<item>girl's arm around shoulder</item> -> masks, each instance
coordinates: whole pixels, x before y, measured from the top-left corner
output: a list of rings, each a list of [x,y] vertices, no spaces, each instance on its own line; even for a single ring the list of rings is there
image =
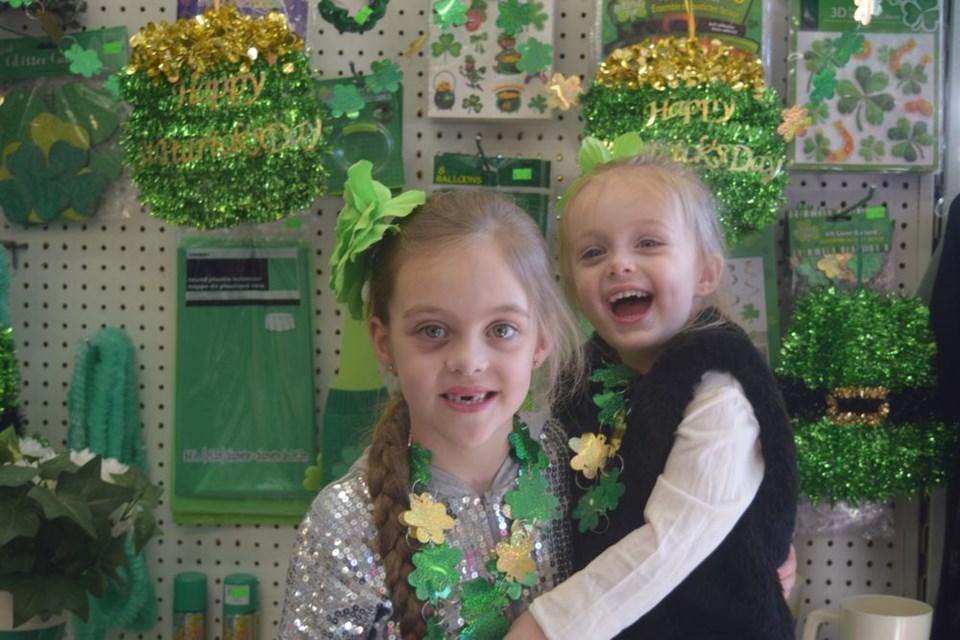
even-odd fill
[[[710,555],[733,528],[752,501],[763,479],[764,465],[759,443],[759,425],[737,379],[725,373],[707,372],[700,381],[678,427],[670,454],[644,509],[644,523],[558,587],[536,599],[529,610],[547,637],[557,639],[611,638],[652,609]],[[630,495],[624,495],[619,508],[630,508]]]

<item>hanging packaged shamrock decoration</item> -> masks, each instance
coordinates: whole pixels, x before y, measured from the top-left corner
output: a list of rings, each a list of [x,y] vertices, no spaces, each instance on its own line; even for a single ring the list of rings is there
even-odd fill
[[[171,223],[206,229],[276,220],[305,209],[322,192],[327,172],[321,163],[327,146],[321,128],[326,113],[317,95],[302,40],[291,31],[282,15],[272,12],[259,19],[241,15],[233,5],[223,5],[173,24],[149,25],[131,39],[131,60],[120,78],[122,97],[134,107],[121,139],[141,200],[155,216]]]
[[[779,94],[765,85],[761,60],[716,41],[699,41],[693,32],[692,3],[687,2],[691,36],[650,39],[613,51],[601,66],[595,78],[580,99],[585,134],[609,141],[628,131],[637,131],[643,140],[667,147],[674,159],[697,168],[715,195],[721,220],[731,243],[773,222],[784,201],[783,190],[789,179],[784,170],[785,140],[776,132],[781,120]]]

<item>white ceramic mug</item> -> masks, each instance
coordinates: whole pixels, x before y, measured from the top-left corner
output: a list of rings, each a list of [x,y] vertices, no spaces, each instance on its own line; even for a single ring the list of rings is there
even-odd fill
[[[839,640],[929,640],[933,609],[929,604],[913,599],[888,595],[859,595],[848,597],[842,600],[839,609],[817,609],[810,612],[806,617],[803,629],[802,640],[816,640],[819,627],[826,623],[833,623],[839,627]]]

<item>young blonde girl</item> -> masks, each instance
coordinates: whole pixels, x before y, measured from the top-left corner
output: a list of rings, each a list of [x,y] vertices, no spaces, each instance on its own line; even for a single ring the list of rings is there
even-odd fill
[[[773,375],[748,336],[718,310],[724,269],[722,234],[710,192],[689,169],[658,157],[636,157],[603,165],[577,182],[560,223],[561,275],[568,295],[597,332],[587,346],[595,384],[588,395],[570,398],[560,412],[567,424],[581,426],[574,439],[576,479],[574,516],[580,522],[574,535],[575,575],[534,602],[509,637],[690,639],[723,638],[770,640],[793,638],[793,623],[781,592],[777,569],[788,557],[796,503],[796,459],[791,429]],[[600,413],[589,397],[599,398]]]
[[[345,477],[321,490],[300,528],[290,567],[279,633],[280,638],[418,638],[441,631],[452,637],[468,631],[499,636],[532,598],[564,579],[570,566],[568,472],[564,431],[541,414],[526,414],[515,420],[535,378],[533,406],[549,406],[562,371],[578,370],[580,332],[554,280],[543,238],[530,217],[516,206],[488,192],[458,191],[431,196],[373,248],[368,305],[373,348],[383,368],[395,375],[398,388],[375,427],[371,445]]]

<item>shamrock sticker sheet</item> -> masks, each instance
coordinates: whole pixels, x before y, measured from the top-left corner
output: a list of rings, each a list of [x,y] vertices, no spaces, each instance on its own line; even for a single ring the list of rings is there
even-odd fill
[[[777,243],[774,224],[744,238],[730,249],[727,264],[726,283],[730,316],[750,337],[752,342],[770,363],[774,364],[779,348],[779,314],[776,266],[777,260]]]
[[[432,4],[429,40],[426,50],[429,60],[429,117],[438,118],[473,119],[537,119],[550,117],[547,86],[551,78],[554,55],[554,2],[533,0],[436,0]]]
[[[850,14],[854,11],[845,0],[793,0],[792,102],[789,137],[794,138],[787,155],[793,168],[810,169],[837,168],[864,171],[935,171],[939,166],[941,82],[941,9],[938,0],[883,0],[881,14],[872,18],[869,25],[854,27]]]

